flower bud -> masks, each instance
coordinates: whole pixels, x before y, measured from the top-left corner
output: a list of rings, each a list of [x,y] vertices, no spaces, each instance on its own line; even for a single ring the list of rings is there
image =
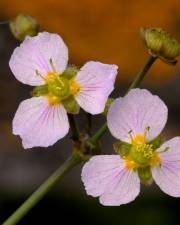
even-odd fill
[[[178,57],[180,54],[180,43],[175,39],[167,32],[161,28],[141,28],[141,30],[140,31],[143,38],[148,49],[150,54],[155,57],[158,57],[167,63],[174,64],[177,62],[176,57]]]
[[[10,29],[15,38],[20,41],[23,41],[24,39],[27,35],[32,36],[36,36],[38,32],[39,28],[38,24],[35,18],[32,17],[28,15],[26,15],[20,14],[22,15],[18,15],[17,17],[10,21],[9,25],[10,27]]]

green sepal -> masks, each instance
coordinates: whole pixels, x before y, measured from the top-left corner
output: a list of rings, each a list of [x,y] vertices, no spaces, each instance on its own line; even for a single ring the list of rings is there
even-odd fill
[[[160,147],[163,142],[163,140],[161,135],[159,135],[159,136],[155,138],[155,139],[148,143],[149,144],[151,144],[154,151]]]
[[[49,90],[48,89],[48,85],[40,85],[42,86],[38,86],[33,89],[31,93],[32,96],[35,97],[43,96],[48,94]]]
[[[136,170],[138,171],[138,175],[142,183],[147,184],[152,180],[152,175],[151,170],[149,166],[145,167],[140,167]]]
[[[80,107],[76,101],[73,96],[71,96],[66,99],[62,101],[63,106],[64,106],[68,113],[73,114],[78,114],[80,110]]]
[[[122,157],[124,157],[128,155],[130,151],[131,147],[131,145],[127,143],[119,141],[118,141],[114,143],[113,144],[114,149],[117,153],[118,154]]]
[[[78,69],[74,66],[71,66],[67,67],[65,71],[61,74],[61,76],[69,80],[75,77],[78,71]]]

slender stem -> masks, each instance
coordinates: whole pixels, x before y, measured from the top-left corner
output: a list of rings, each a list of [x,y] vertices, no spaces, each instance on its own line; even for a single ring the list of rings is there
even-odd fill
[[[157,58],[152,56],[149,56],[149,57],[146,62],[142,69],[141,69],[127,91],[126,94],[132,89],[138,87],[142,81],[148,71]],[[99,129],[92,137],[91,137],[89,141],[92,143],[95,143],[96,142],[106,133],[107,129],[107,123],[106,123],[100,128]]]
[[[102,124],[102,127],[91,137],[89,141],[93,144],[94,144],[104,135],[107,130],[107,125],[106,122],[103,126]]]
[[[57,184],[65,175],[68,172],[72,170],[72,168],[73,168],[82,161],[78,155],[72,154],[72,156],[61,166],[39,187],[20,207],[1,225],[14,225],[18,223],[37,203]]]
[[[128,89],[127,93],[132,89],[138,87],[144,78],[146,74],[154,62],[156,61],[157,57],[152,56],[150,55],[142,69],[141,69],[134,80],[131,84],[129,88]]]
[[[71,128],[72,138],[74,141],[78,141],[80,137],[80,133],[78,125],[76,120],[73,114],[68,114],[70,126]]]

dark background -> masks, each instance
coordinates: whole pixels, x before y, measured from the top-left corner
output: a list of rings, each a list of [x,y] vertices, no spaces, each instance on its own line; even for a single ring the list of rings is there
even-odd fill
[[[97,60],[107,63],[116,63],[119,67],[119,73],[116,85],[116,91],[111,95],[115,97],[123,94],[133,78],[146,59],[147,52],[140,38],[139,31],[140,26],[162,27],[171,32],[180,41],[180,4],[179,0],[159,0],[155,2],[142,0],[138,1],[109,0],[99,1],[92,0],[86,1],[57,1],[44,0],[36,1],[11,0],[11,1],[0,1],[0,21],[7,20],[14,17],[19,13],[25,13],[35,16],[41,25],[41,30],[45,30],[59,33],[64,39],[69,48],[70,54],[70,62],[80,66],[89,60]],[[0,224],[71,154],[71,143],[68,136],[58,142],[51,148],[35,148],[27,151],[22,148],[20,138],[12,135],[12,120],[19,103],[24,99],[29,98],[30,87],[22,84],[16,80],[9,70],[8,61],[15,47],[19,44],[10,33],[7,25],[0,25],[0,152]],[[44,198],[19,224],[23,225],[42,224],[64,224],[75,223],[79,224],[128,225],[174,225],[179,224],[180,199],[171,198],[160,191],[157,186],[146,187],[142,186],[141,194],[134,202],[120,207],[105,207],[100,205],[97,199],[87,196],[80,178],[81,165],[66,176],[63,181]],[[174,68],[159,61],[155,64],[143,83],[142,87],[150,89],[154,94],[158,94],[169,107],[169,117],[167,125],[164,131],[164,137],[169,138],[179,135],[180,125],[180,69],[179,62]],[[108,132],[103,139],[102,144],[103,153],[113,153],[112,144],[113,139]],[[94,131],[106,120],[100,116],[94,116]],[[87,121],[82,111],[78,118],[83,129]]]

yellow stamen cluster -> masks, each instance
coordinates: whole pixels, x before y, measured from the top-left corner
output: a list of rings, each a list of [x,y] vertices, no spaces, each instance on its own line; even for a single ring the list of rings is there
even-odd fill
[[[130,132],[131,142],[131,147],[128,155],[124,157],[125,167],[129,170],[135,170],[139,168],[145,168],[148,166],[159,166],[160,164],[160,158],[158,153],[154,151],[153,146],[152,144],[148,144],[147,141],[146,137],[147,133],[148,130],[146,128],[144,135],[141,135],[139,134],[133,137],[132,137]]]
[[[46,82],[46,85],[48,85],[48,92],[46,96],[47,96],[49,104],[51,105],[55,105],[60,104],[62,100],[69,98],[71,95],[72,97],[75,96],[80,90],[80,86],[74,79],[74,78],[69,80],[65,77],[60,77],[62,76],[55,72],[48,72],[48,74],[47,75],[43,77],[41,75],[42,79]],[[38,76],[39,74],[40,76],[39,72],[36,72]]]
[[[153,151],[152,146],[151,144],[147,144],[143,143],[141,144],[137,144],[136,146],[136,150],[137,152],[142,154],[142,157],[149,159],[151,159],[153,155]]]

